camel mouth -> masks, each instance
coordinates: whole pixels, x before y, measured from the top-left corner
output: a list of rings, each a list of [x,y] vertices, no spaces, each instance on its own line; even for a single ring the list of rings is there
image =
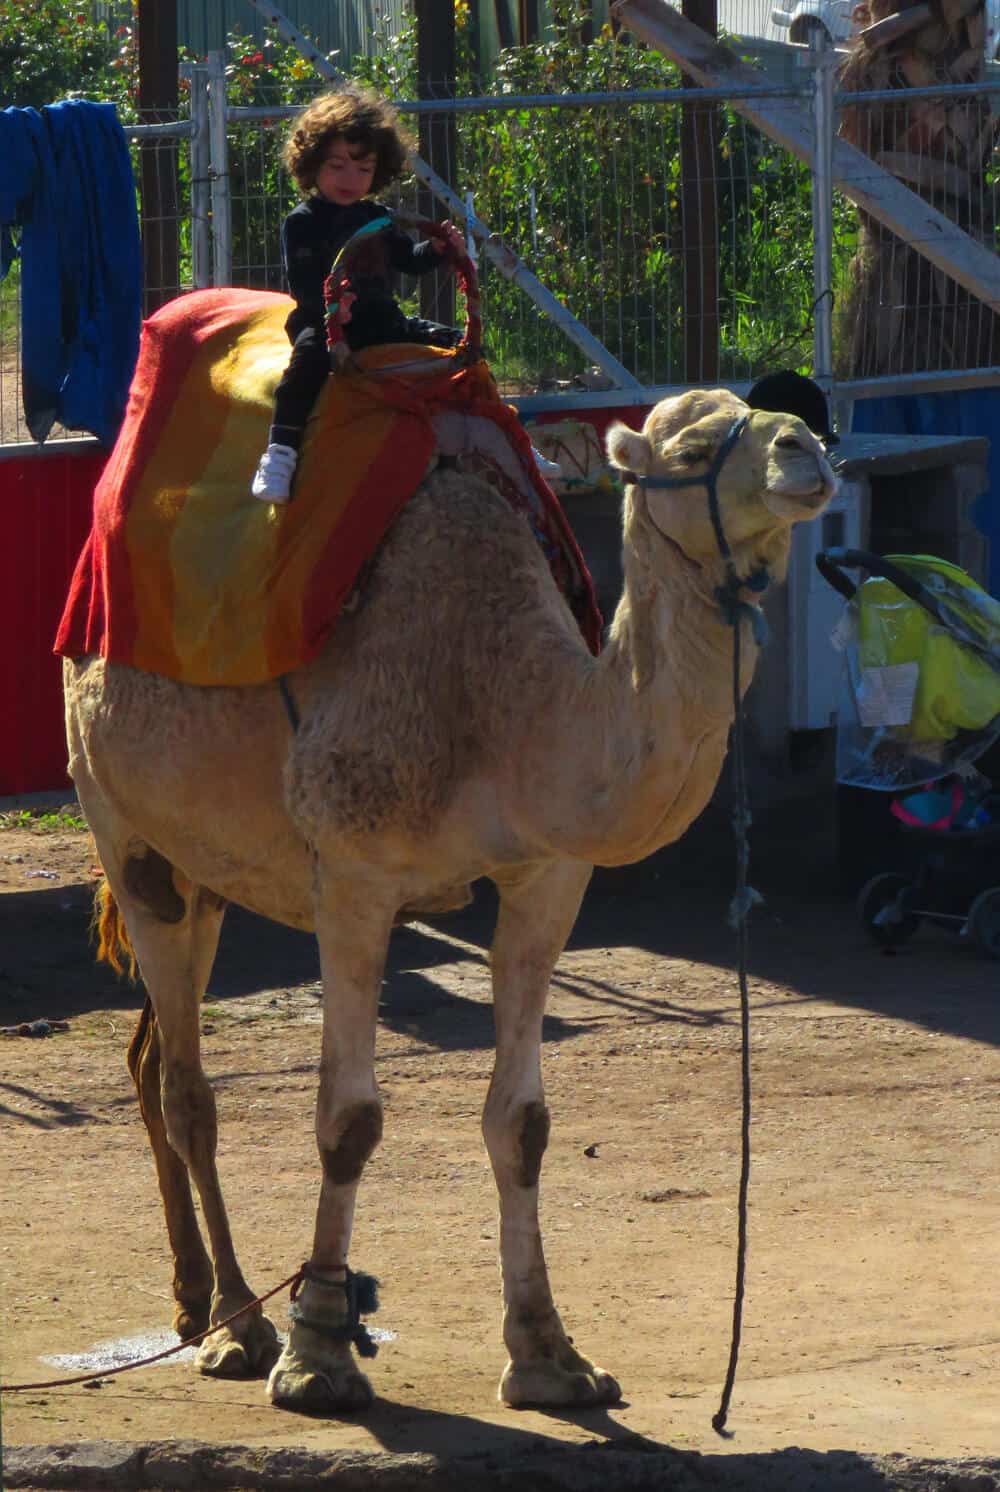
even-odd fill
[[[803,452],[800,459],[788,463],[769,461],[767,489],[763,495],[764,503],[775,516],[793,521],[817,516],[836,493],[839,483],[833,468],[821,452]],[[799,470],[807,460],[810,468],[809,473]]]

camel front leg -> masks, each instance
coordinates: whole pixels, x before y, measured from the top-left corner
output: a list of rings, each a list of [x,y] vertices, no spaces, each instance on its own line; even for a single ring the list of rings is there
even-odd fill
[[[320,870],[317,924],[324,992],[324,1014],[316,1133],[323,1173],[312,1254],[304,1270],[304,1282],[292,1307],[289,1339],[269,1378],[268,1395],[277,1406],[312,1412],[351,1412],[368,1406],[374,1397],[370,1382],[354,1363],[352,1344],[368,1356],[374,1354],[359,1316],[375,1308],[374,1281],[347,1269],[357,1191],[365,1164],[382,1137],[382,1107],[375,1081],[374,1056],[378,999],[390,932],[401,897],[371,883],[326,878]]]
[[[553,1300],[544,1257],[538,1213],[540,1167],[549,1136],[549,1114],[544,1101],[540,1057],[543,1012],[552,971],[572,929],[592,868],[567,861],[541,867],[515,882],[498,882],[500,910],[492,951],[492,970],[497,1041],[496,1062],[484,1110],[483,1131],[499,1193],[501,1262],[504,1304],[503,1335],[510,1359],[501,1379],[498,1397],[509,1406],[598,1404],[618,1401],[621,1392],[617,1381],[576,1350],[566,1334]]]

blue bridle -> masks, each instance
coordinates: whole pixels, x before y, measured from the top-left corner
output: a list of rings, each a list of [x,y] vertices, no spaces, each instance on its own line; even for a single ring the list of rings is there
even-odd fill
[[[756,593],[764,593],[771,577],[762,566],[746,577],[738,576],[722,523],[717,490],[717,481],[726,460],[742,436],[752,417],[749,412],[734,421],[705,473],[697,476],[672,477],[635,475],[636,482],[645,488],[677,489],[703,485],[707,488],[709,514],[720,555],[726,568],[726,583],[715,588],[714,595],[724,620],[734,628],[743,614],[749,618],[755,642],[761,647],[768,637],[766,620],[758,607],[741,600],[739,591],[746,589]]]

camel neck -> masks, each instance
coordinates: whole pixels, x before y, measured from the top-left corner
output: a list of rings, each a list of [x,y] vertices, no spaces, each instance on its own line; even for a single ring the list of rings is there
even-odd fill
[[[626,589],[611,628],[609,641],[592,677],[594,718],[602,717],[607,728],[593,732],[593,755],[586,772],[585,795],[591,806],[585,854],[601,865],[628,863],[679,837],[710,800],[726,753],[733,716],[733,631],[717,609],[708,575],[678,555],[668,582],[642,590],[644,576],[632,574],[626,549]],[[751,677],[757,653],[748,622],[741,622],[741,679],[744,690]]]
[[[650,586],[643,571],[626,550],[624,596],[611,628],[612,643],[617,642],[628,662],[637,704],[643,713],[646,700],[657,717],[663,707],[682,706],[688,723],[697,722],[706,728],[731,725],[733,715],[733,630],[713,594],[717,578],[679,552],[669,557],[667,578],[662,571],[655,586]],[[741,681],[744,692],[752,676],[758,651],[747,620],[741,627]]]

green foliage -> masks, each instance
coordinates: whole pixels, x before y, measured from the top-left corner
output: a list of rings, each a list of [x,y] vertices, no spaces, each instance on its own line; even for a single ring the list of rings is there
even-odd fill
[[[86,822],[75,805],[66,805],[57,810],[25,809],[0,813],[0,831],[7,831],[17,829],[27,829],[36,833],[45,833],[87,830]]]
[[[681,109],[670,104],[631,104],[588,107],[535,108],[459,115],[454,182],[460,192],[473,188],[475,211],[511,246],[552,293],[646,383],[685,381]],[[809,171],[728,108],[714,109],[712,157],[702,163],[703,179],[714,184],[719,233],[720,373],[737,380],[778,364],[809,370],[812,334],[812,250]],[[553,0],[551,32],[536,43],[500,51],[489,78],[474,77],[467,6],[456,3],[458,94],[527,95],[672,89],[682,85],[677,67],[608,25],[587,45],[583,39],[589,8],[582,0]],[[573,375],[584,358],[558,329],[528,305],[522,291],[480,260],[488,354],[507,387]],[[415,97],[417,92],[415,25],[388,36],[383,17],[377,56],[358,62],[356,72],[390,97]]]
[[[646,383],[684,381],[684,213],[679,106],[633,104],[502,110],[459,114],[453,181],[460,194],[472,189],[476,214],[503,237],[551,292]],[[713,143],[702,166],[703,190],[713,190],[719,227],[718,299],[721,376],[739,379],[778,365],[810,369],[813,303],[809,171],[728,109],[713,110]],[[89,0],[7,0],[0,15],[0,99],[42,105],[67,92],[115,100],[124,121],[135,119],[135,28],[94,20]],[[536,43],[500,52],[488,78],[473,76],[474,47],[467,0],[455,0],[458,94],[529,95],[677,88],[678,68],[631,37],[605,26],[589,45],[583,42],[584,0],[552,0],[552,30]],[[230,131],[233,258],[240,284],[280,289],[279,222],[297,198],[280,162],[287,121],[278,119],[272,127],[235,124]],[[488,353],[508,386],[570,376],[581,368],[584,356],[485,259],[480,261]],[[227,94],[233,106],[301,105],[321,87],[311,66],[273,31],[260,45],[234,29],[227,38]],[[412,12],[392,31],[387,13],[375,13],[372,57],[335,60],[339,68],[393,98],[416,98],[416,26]],[[839,240],[849,249],[857,222],[852,207],[838,198],[835,219]],[[187,151],[178,150],[181,212],[189,213],[190,191]],[[190,273],[190,231],[181,221],[182,276]],[[846,252],[838,252],[837,296],[846,295]]]
[[[278,246],[281,219],[299,199],[295,183],[289,180],[282,164],[282,148],[290,121],[280,116],[272,127],[234,125],[229,134],[229,174],[233,208],[231,229],[234,266],[239,266],[239,283],[258,289],[281,290],[282,284]],[[227,35],[227,101],[231,107],[258,107],[302,106],[315,96],[318,87],[316,72],[294,47],[283,42],[277,32],[269,28],[260,46],[236,28]]]
[[[131,108],[132,60],[132,26],[110,27],[104,19],[95,19],[90,0],[5,0],[0,11],[0,101],[6,106],[39,108],[69,96],[110,100]]]

